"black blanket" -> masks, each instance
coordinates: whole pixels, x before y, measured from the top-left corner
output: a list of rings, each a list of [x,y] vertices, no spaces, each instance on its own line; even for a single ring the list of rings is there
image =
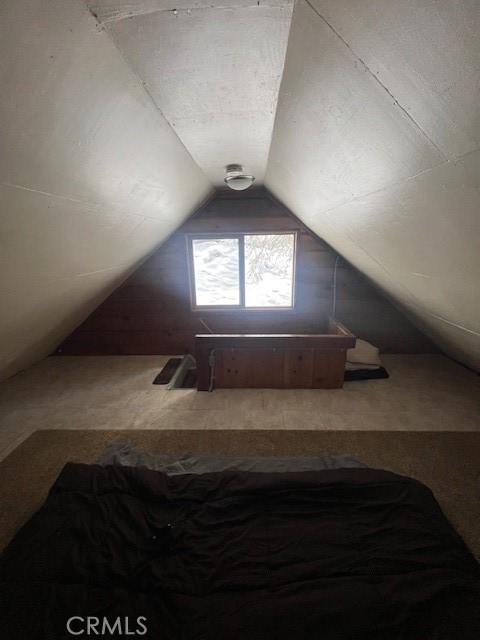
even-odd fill
[[[348,469],[294,473],[225,472],[171,477],[148,469],[67,464],[38,513],[22,528],[0,559],[0,637],[4,640],[50,640],[93,637],[174,640],[368,640],[471,640],[480,638],[480,576],[478,564],[443,515],[429,489],[417,481],[383,471],[368,469]]]

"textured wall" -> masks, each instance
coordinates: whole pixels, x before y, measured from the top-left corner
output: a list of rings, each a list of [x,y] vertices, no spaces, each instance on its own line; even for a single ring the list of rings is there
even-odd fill
[[[100,30],[83,3],[75,0],[18,0],[2,3],[0,10],[0,80],[2,91],[0,110],[0,291],[2,311],[0,317],[0,377],[6,377],[49,353],[92,309],[208,195],[211,186],[159,112],[106,34]]]
[[[192,348],[194,334],[208,332],[200,319],[207,323],[214,333],[316,333],[325,331],[328,317],[332,310],[332,293],[333,271],[336,255],[326,244],[312,234],[282,207],[260,192],[256,198],[253,192],[248,198],[215,198],[193,216],[96,310],[60,347],[63,354],[175,354]],[[185,233],[255,231],[283,231],[292,229],[298,231],[295,303],[295,311],[270,310],[254,311],[218,311],[206,310],[191,312]],[[337,316],[355,332],[389,351],[412,352],[432,350],[432,345],[357,272],[341,260],[337,272]]]
[[[349,261],[387,293],[447,353],[475,369],[480,369],[480,109],[480,47],[479,43],[480,7],[478,2],[448,0],[405,2],[386,0],[380,5],[373,0],[301,0],[295,5],[265,184],[271,192]]]

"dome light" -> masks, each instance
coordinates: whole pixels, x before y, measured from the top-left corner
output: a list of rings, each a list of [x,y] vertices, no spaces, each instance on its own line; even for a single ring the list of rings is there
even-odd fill
[[[225,184],[230,188],[234,190],[241,191],[246,189],[250,187],[253,183],[255,179],[254,176],[245,174],[243,172],[243,166],[236,164],[231,164],[226,167],[226,176],[224,179]]]

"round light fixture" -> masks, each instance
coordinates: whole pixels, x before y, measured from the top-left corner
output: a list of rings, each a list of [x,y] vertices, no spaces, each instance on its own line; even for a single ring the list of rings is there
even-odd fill
[[[241,191],[246,189],[250,187],[253,183],[255,179],[254,176],[245,174],[243,172],[243,167],[238,164],[231,164],[226,166],[226,176],[224,179],[225,184],[230,188],[234,190]]]

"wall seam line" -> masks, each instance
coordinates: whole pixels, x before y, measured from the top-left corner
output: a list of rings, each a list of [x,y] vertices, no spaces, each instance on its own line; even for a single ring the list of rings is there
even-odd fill
[[[417,122],[413,117],[400,103],[384,83],[371,70],[364,60],[357,55],[354,50],[349,44],[325,17],[311,4],[310,0],[305,0],[306,3],[312,10],[327,26],[343,44],[376,82],[387,94],[394,102],[395,105],[400,109],[403,114],[421,133],[441,156],[444,160],[448,161],[448,157],[441,150]]]

